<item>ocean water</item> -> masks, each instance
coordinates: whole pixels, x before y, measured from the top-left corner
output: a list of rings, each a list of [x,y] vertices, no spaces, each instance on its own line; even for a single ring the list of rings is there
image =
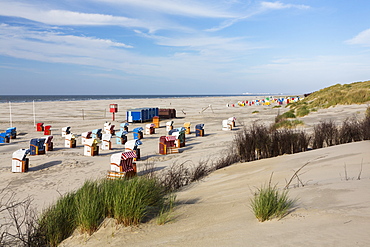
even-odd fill
[[[221,96],[225,97],[232,96],[244,96],[241,94],[237,94],[233,95],[0,95],[0,103],[15,102],[29,102],[36,101],[34,102],[55,101],[70,101],[93,100],[105,100],[126,99],[137,99],[160,98],[170,98],[177,97],[175,98],[194,97],[208,97]]]

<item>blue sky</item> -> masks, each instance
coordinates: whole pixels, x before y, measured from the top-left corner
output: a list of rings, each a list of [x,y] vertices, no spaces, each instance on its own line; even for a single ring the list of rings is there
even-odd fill
[[[292,0],[270,1],[235,0],[28,0],[0,0],[0,76],[1,94],[117,94],[122,95],[145,94],[238,94],[246,92],[253,93],[289,93],[294,94],[311,92],[334,84],[370,80],[370,0]]]

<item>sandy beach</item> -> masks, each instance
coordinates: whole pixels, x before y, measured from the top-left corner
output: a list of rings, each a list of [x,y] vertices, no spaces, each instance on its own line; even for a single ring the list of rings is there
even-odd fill
[[[63,242],[61,246],[274,246],[370,246],[370,210],[370,141],[353,143],[245,163],[239,163],[215,172],[199,182],[194,183],[177,193],[178,203],[172,221],[162,226],[150,221],[137,227],[116,227],[113,221],[105,221],[97,232],[90,236],[75,234]],[[0,144],[0,189],[5,188],[14,191],[19,198],[32,197],[34,207],[40,212],[52,203],[62,194],[77,189],[88,179],[104,178],[110,167],[110,155],[124,150],[124,146],[116,144],[112,138],[112,150],[100,150],[98,156],[84,156],[80,137],[77,138],[77,148],[64,148],[64,138],[61,134],[63,127],[70,126],[71,132],[79,136],[84,132],[103,127],[106,121],[111,122],[118,130],[120,123],[126,122],[126,109],[142,107],[174,108],[177,112],[177,118],[173,119],[175,128],[182,127],[185,122],[191,122],[191,134],[186,135],[186,144],[178,154],[160,155],[158,151],[158,141],[160,136],[166,135],[165,119],[161,119],[160,126],[153,135],[144,135],[141,147],[141,160],[137,162],[139,176],[147,161],[154,162],[158,173],[175,163],[184,163],[188,166],[193,166],[204,160],[216,160],[231,143],[237,130],[256,121],[266,124],[272,124],[277,114],[289,110],[284,107],[262,106],[226,107],[227,104],[235,104],[239,101],[261,98],[256,96],[210,97],[189,98],[104,100],[45,102],[35,102],[35,117],[32,103],[11,103],[12,125],[17,128],[18,137],[7,144]],[[298,199],[298,206],[286,218],[259,223],[250,210],[250,201],[256,188],[267,182],[273,172],[273,181],[280,188],[284,187],[295,171],[308,162],[300,176],[305,186],[290,186],[289,195]],[[42,155],[29,156],[30,166],[28,173],[11,173],[12,152],[22,148],[29,148],[30,139],[43,137],[43,132],[37,132],[34,126],[34,120],[51,126],[55,150]],[[298,128],[311,132],[314,125],[323,120],[332,120],[339,124],[348,117],[363,118],[367,105],[338,106],[319,110],[301,118],[305,125]],[[9,104],[0,104],[0,132],[9,127]],[[236,117],[236,129],[223,132],[221,122],[230,117]],[[205,137],[195,137],[195,124],[204,123]],[[128,140],[132,140],[132,128],[144,127],[146,123],[130,123]],[[108,108],[113,103],[119,105],[114,122]]]

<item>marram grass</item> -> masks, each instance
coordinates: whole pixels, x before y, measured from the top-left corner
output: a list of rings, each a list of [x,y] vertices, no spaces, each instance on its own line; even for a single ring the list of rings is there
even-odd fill
[[[289,212],[289,210],[293,208],[296,200],[289,199],[287,190],[280,192],[279,191],[276,186],[271,187],[270,183],[268,186],[263,186],[257,190],[251,202],[251,207],[254,214],[257,219],[261,222],[275,218],[281,219],[283,217]]]

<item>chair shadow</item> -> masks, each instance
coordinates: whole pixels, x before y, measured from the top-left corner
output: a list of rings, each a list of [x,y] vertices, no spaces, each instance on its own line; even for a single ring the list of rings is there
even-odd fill
[[[63,162],[61,161],[50,161],[52,162],[48,162],[34,167],[29,167],[29,171],[37,171],[48,168],[54,166],[59,165]]]

